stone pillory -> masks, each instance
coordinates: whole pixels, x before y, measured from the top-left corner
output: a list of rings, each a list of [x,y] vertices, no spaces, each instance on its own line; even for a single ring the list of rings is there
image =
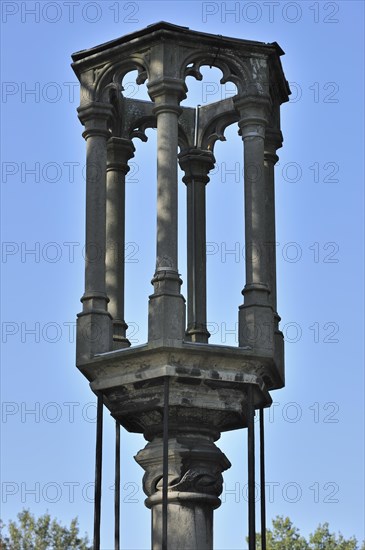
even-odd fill
[[[277,43],[266,43],[212,35],[161,22],[107,43],[74,54],[72,66],[81,84],[81,102],[78,112],[86,142],[86,237],[85,288],[77,324],[77,367],[86,376],[98,400],[94,535],[94,550],[100,548],[100,524],[103,406],[107,407],[116,423],[115,549],[119,547],[120,425],[132,432],[142,433],[148,443],[134,458],[144,470],[143,487],[147,496],[146,505],[152,512],[152,549],[157,550],[209,550],[213,548],[213,510],[219,506],[224,471],[230,467],[230,462],[214,443],[224,431],[248,428],[248,526],[250,550],[255,548],[255,486],[254,419],[256,409],[260,416],[260,467],[262,548],[265,548],[265,495],[264,490],[263,409],[271,405],[270,391],[284,386],[283,336],[279,329],[276,296],[274,168],[278,159],[276,152],[281,146],[280,105],[288,100],[290,92],[280,61],[283,52]],[[238,305],[238,347],[209,344],[206,313],[206,229],[205,194],[210,170],[215,166],[214,145],[217,140],[224,140],[224,129],[236,123],[243,142],[244,165],[245,279],[243,274],[243,303]],[[149,298],[148,340],[144,345],[132,346],[127,338],[124,305],[125,178],[135,151],[133,137],[146,141],[145,131],[147,127],[157,128],[157,206],[156,265],[152,280],[153,291]],[[218,68],[224,73],[220,83],[233,82],[237,88],[236,96],[196,108],[179,106],[188,91],[185,81],[188,75],[202,80],[200,68],[205,65]],[[187,297],[182,296],[178,264],[178,162],[184,174],[187,200]],[[123,97],[122,80],[127,73],[136,70],[138,84],[146,83],[151,102]]]

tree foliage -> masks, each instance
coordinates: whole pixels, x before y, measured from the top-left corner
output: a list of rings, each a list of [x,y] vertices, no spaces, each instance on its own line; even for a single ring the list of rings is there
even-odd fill
[[[288,517],[277,516],[272,522],[272,529],[266,529],[266,542],[267,550],[365,550],[365,541],[360,547],[356,538],[352,537],[346,540],[340,532],[338,535],[329,531],[329,524],[327,523],[318,526],[314,533],[310,534],[308,541],[300,535],[299,529],[295,527]],[[261,548],[261,535],[257,533],[256,538],[257,548]]]
[[[51,516],[47,513],[41,516],[37,520],[29,511],[25,509],[17,515],[18,521],[10,521],[6,527],[1,521],[0,546],[0,550],[91,550],[87,536],[81,538],[79,534],[78,521],[76,517],[72,520],[69,528],[63,526],[55,519],[51,520]],[[7,532],[2,533],[3,529],[7,529]]]

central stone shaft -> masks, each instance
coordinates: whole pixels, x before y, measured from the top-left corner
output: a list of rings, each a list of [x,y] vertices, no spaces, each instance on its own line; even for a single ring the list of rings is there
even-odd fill
[[[223,478],[221,473],[231,466],[230,462],[215,444],[212,435],[200,433],[182,433],[168,439],[168,493],[167,533],[168,549],[190,549],[209,550],[213,549],[213,510],[219,507],[221,503],[219,496],[222,491]],[[163,440],[161,435],[155,437],[147,446],[136,455],[136,460],[145,471],[143,482],[143,488],[148,497],[145,502],[147,507],[152,510],[152,550],[158,550],[162,549],[163,483]]]

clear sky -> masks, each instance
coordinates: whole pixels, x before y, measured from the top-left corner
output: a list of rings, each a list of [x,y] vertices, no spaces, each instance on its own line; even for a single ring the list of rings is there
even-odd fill
[[[293,93],[290,102],[281,107],[284,142],[276,172],[278,306],[286,342],[286,388],[273,393],[274,407],[267,414],[267,439],[268,525],[276,514],[288,515],[306,536],[325,520],[348,537],[364,538],[364,509],[363,204],[363,81],[364,67],[363,2],[197,2],[121,2],[108,0],[100,2],[2,2],[2,284],[2,482],[1,517],[6,521],[26,506],[37,514],[48,512],[66,522],[78,515],[81,531],[92,535],[95,422],[95,401],[86,381],[75,367],[74,323],[83,289],[83,259],[85,192],[85,146],[76,112],[78,101],[77,80],[70,67],[71,54],[164,20],[200,31],[267,42],[277,41],[285,52],[282,63]],[[207,189],[208,291],[208,315],[213,342],[236,345],[234,330],[244,282],[243,238],[242,143],[234,126],[226,131],[228,142],[216,146],[217,165]],[[138,149],[127,181],[126,318],[133,344],[146,341],[147,298],[154,269],[155,195],[155,132],[150,129],[148,143],[135,142]],[[234,466],[224,474],[223,506],[215,512],[215,547],[221,550],[246,549],[246,433],[240,431],[223,435],[218,444]],[[143,437],[122,432],[122,548],[130,550],[150,547],[149,511],[143,506],[142,471],[131,457],[144,446]],[[113,548],[113,423],[105,411],[102,549]],[[220,71],[205,69],[202,83],[188,79],[190,105],[202,104],[232,95],[232,85],[219,85]],[[180,183],[180,271],[186,281],[184,240],[185,222],[184,185]],[[125,81],[126,95],[143,98],[145,93],[128,74]]]

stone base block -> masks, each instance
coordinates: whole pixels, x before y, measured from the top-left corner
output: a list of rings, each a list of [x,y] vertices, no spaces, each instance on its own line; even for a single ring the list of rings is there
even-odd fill
[[[154,294],[150,296],[149,304],[148,327],[148,339],[149,343],[163,345],[172,345],[177,341],[181,341],[184,339],[185,327],[185,298],[180,294]]]
[[[112,320],[110,314],[106,312],[92,312],[90,313],[82,313],[78,314],[77,323],[76,354],[76,361],[77,365],[85,362],[91,359],[97,354],[107,352],[112,349]]]
[[[239,346],[251,349],[254,354],[270,354],[272,357],[274,353],[274,315],[271,307],[262,305],[252,305],[246,306],[244,305],[239,308]]]

